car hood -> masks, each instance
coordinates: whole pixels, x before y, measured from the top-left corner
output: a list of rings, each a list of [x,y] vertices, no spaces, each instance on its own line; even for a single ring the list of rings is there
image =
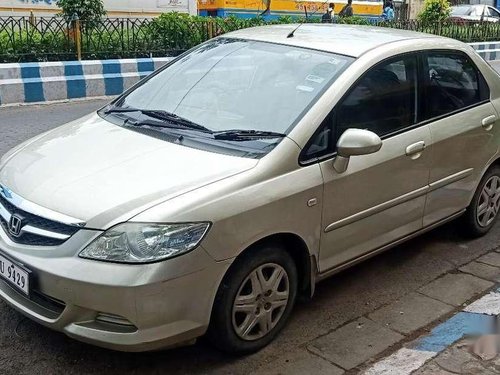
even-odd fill
[[[48,209],[86,222],[88,227],[104,229],[118,219],[127,220],[148,208],[189,191],[253,168],[259,160],[225,155],[187,147],[157,139],[111,124],[95,114],[58,128],[33,141],[27,143],[8,156],[4,165],[0,167],[0,183],[22,198]]]

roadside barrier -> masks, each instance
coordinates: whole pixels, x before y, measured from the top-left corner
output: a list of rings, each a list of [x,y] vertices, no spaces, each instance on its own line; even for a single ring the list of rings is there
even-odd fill
[[[500,41],[496,42],[487,42],[469,43],[476,51],[481,57],[487,61],[491,61],[495,60],[500,59]]]
[[[106,60],[71,61],[32,63],[14,63],[0,64],[0,105],[24,103],[33,103],[72,99],[119,95],[134,84],[171,60],[171,56],[166,58],[154,58]]]
[[[118,95],[172,59],[170,56],[163,58],[150,58],[132,59],[73,61],[30,63],[12,63],[0,64],[0,105],[49,102],[53,101]],[[470,43],[480,56],[489,61],[500,59],[500,41],[492,42]]]

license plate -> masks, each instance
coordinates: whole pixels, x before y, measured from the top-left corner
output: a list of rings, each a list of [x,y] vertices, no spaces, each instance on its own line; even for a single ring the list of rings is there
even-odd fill
[[[29,295],[30,288],[29,287],[29,272],[11,261],[4,256],[0,254],[0,277],[7,281],[18,290],[22,292],[27,295]]]

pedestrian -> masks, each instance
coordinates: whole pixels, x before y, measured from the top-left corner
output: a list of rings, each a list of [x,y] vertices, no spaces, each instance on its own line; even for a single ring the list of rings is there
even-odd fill
[[[321,22],[324,23],[331,23],[333,22],[334,14],[334,10],[335,4],[333,3],[329,3],[329,5],[327,11],[323,14]]]
[[[395,16],[393,6],[391,1],[389,0],[387,0],[385,3],[382,15],[381,16],[384,21],[390,21],[394,20]]]
[[[353,15],[352,0],[347,0],[347,4],[343,7],[339,14],[340,17],[352,17]]]

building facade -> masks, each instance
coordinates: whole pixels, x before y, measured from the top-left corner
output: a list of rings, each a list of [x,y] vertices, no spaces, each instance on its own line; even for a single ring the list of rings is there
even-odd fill
[[[174,11],[184,13],[197,14],[197,0],[104,0],[105,7],[110,17],[153,17],[165,12],[170,12]],[[23,16],[28,15],[32,12],[38,16],[51,16],[58,13],[57,0],[0,0],[0,16]]]

